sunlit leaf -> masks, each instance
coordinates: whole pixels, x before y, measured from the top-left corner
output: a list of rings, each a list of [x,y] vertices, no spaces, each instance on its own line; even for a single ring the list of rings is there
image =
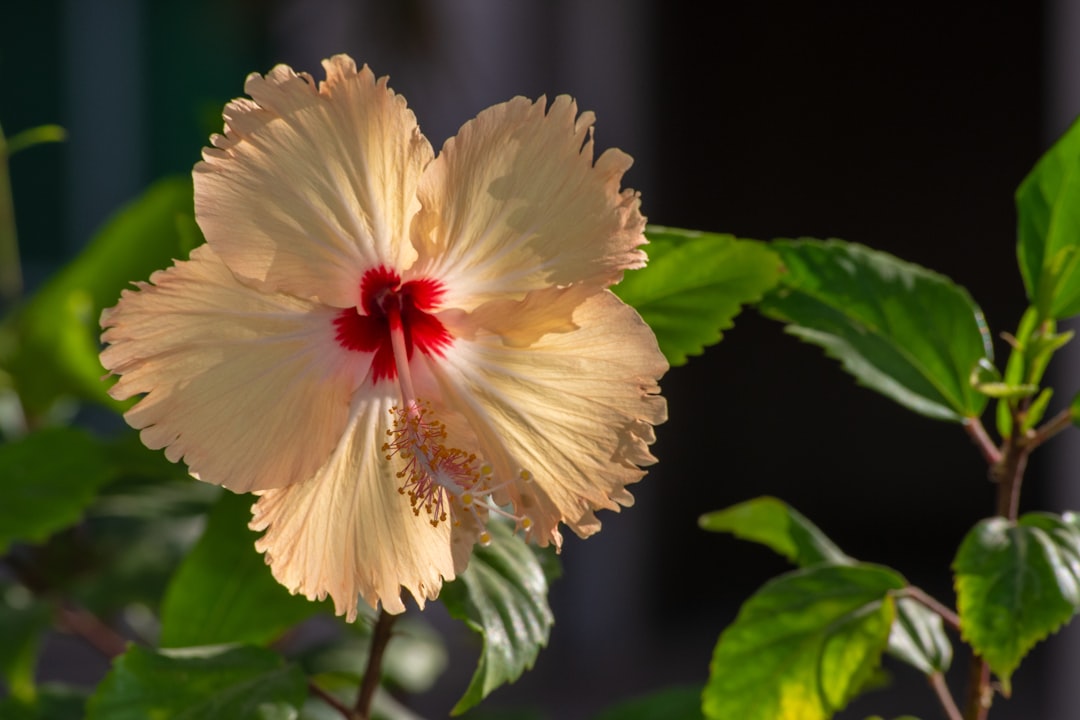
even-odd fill
[[[1080,529],[1066,518],[1040,513],[1023,515],[1015,524],[1002,517],[989,518],[978,523],[963,540],[954,562],[962,636],[999,677],[1005,695],[1011,692],[1010,677],[1022,659],[1033,646],[1070,620],[1080,606]]]
[[[788,573],[767,583],[744,604],[734,622],[723,632],[714,651],[709,678],[703,694],[704,716],[721,720],[774,720],[781,717],[803,720],[826,720],[857,695],[878,665],[887,644],[895,610],[892,594],[906,585],[903,577],[885,568],[864,564],[847,566],[818,565]]]
[[[58,396],[68,395],[118,408],[106,393],[105,373],[98,360],[101,310],[116,303],[122,290],[134,281],[147,279],[152,271],[169,266],[173,259],[186,257],[193,239],[193,204],[190,178],[169,178],[151,185],[145,193],[114,215],[91,240],[82,253],[47,282],[15,316],[12,346],[0,363],[11,374],[22,401],[32,415],[43,413]]]
[[[285,664],[281,657],[270,651],[250,646],[224,646],[155,651],[134,645],[115,661],[112,669],[88,701],[88,720],[145,720],[149,718],[169,718],[173,720],[234,720],[238,718],[253,718],[267,720],[280,717],[284,705],[299,708],[307,693],[307,679],[297,667]]]
[[[478,547],[467,568],[456,580],[444,586],[441,598],[451,615],[466,622],[469,627],[483,636],[483,649],[470,685],[451,713],[457,715],[468,710],[501,685],[514,681],[532,666],[541,648],[546,645],[554,619],[548,604],[548,579],[533,549],[504,524],[495,522],[488,527],[494,539],[488,548]]]
[[[716,532],[729,532],[742,539],[763,544],[801,567],[823,564],[850,565],[856,562],[829,539],[818,527],[789,505],[776,498],[763,496],[702,516],[699,521],[701,528]],[[940,617],[910,598],[900,598],[897,603],[896,619],[889,637],[889,653],[926,674],[945,671],[951,663],[952,648]]]
[[[661,350],[673,366],[685,365],[688,355],[700,355],[707,347],[720,341],[723,330],[731,328],[741,306],[758,301],[777,282],[779,260],[765,244],[756,241],[736,239],[732,236],[651,226],[646,231],[650,244],[644,247],[650,259],[646,268],[626,273],[624,280],[613,288],[617,295],[637,310],[655,333]]]
[[[806,566],[825,562],[837,564],[848,564],[855,562],[845,554],[812,523],[786,503],[773,497],[763,496],[717,511],[702,516],[698,521],[701,528],[715,532],[729,532],[742,539],[765,545],[799,566]]]
[[[1040,318],[1062,319],[1080,313],[1080,123],[1075,123],[1043,156],[1017,189],[1018,242],[1017,251],[1020,269],[1030,301],[1036,306]]]
[[[860,383],[911,409],[933,418],[956,421],[980,415],[987,398],[970,385],[970,375],[981,359],[992,360],[992,347],[983,316],[966,291],[943,276],[887,254],[842,241],[797,240],[773,243],[786,268],[779,285],[760,305],[763,313],[787,324],[787,331],[803,340],[819,345]]]
[[[101,443],[85,432],[71,428],[53,428],[35,432],[17,441],[0,445],[0,491],[4,500],[0,503],[0,555],[15,541],[36,543],[44,541],[52,534],[77,522],[86,508],[95,498],[99,489],[114,476]]]
[[[292,595],[274,579],[262,556],[253,546],[258,534],[247,528],[253,497],[225,492],[210,513],[204,533],[173,576],[162,603],[160,646],[179,647],[237,642],[263,644],[275,639],[285,630],[327,608],[325,604],[312,602],[300,595]]]

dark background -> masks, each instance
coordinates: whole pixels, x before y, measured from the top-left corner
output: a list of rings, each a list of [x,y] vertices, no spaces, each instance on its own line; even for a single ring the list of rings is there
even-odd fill
[[[514,95],[573,93],[583,109],[596,109],[598,146],[618,145],[638,159],[625,184],[643,190],[643,209],[654,223],[759,237],[844,237],[931,267],[968,288],[996,333],[1015,328],[1025,303],[1016,263],[1012,191],[1064,124],[1052,84],[1072,72],[1048,68],[1059,15],[1040,2],[633,2],[614,0],[501,3],[496,0],[377,2],[89,2],[48,0],[8,7],[0,24],[0,120],[9,134],[43,122],[60,122],[72,131],[68,145],[35,149],[13,159],[12,169],[27,276],[37,281],[76,251],[101,219],[158,175],[189,171],[209,133],[220,129],[220,105],[241,93],[244,75],[282,61],[321,76],[316,60],[342,50],[369,64],[406,97],[435,148],[481,108]],[[764,549],[697,530],[699,514],[763,494],[780,496],[813,520],[851,555],[892,566],[951,605],[949,562],[964,532],[993,509],[993,490],[981,459],[959,427],[921,418],[854,384],[833,363],[749,310],[719,345],[663,380],[672,419],[658,431],[658,465],[639,488],[634,509],[604,518],[606,531],[585,543],[569,541],[563,556],[567,572],[551,593],[558,625],[534,672],[490,698],[490,706],[533,704],[556,710],[551,717],[583,717],[614,699],[669,684],[703,682],[715,638],[754,589],[787,566]],[[991,718],[1075,718],[1054,704],[1074,666],[1054,676],[1049,658],[1079,642],[1074,634],[1037,648],[1013,680],[1018,699],[998,702]],[[842,718],[911,713],[929,720],[939,712],[920,675],[892,664],[894,687],[859,700]],[[438,717],[465,685],[472,667],[462,661],[417,708]],[[1055,509],[1051,463],[1035,461],[1023,509]],[[470,639],[435,609],[430,615],[459,643]],[[960,657],[949,680],[961,687],[967,659]],[[1063,378],[1062,398],[1080,383]]]

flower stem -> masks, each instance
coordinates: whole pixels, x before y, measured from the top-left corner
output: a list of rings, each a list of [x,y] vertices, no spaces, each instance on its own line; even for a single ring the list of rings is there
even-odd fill
[[[960,711],[945,681],[944,676],[940,673],[934,673],[928,676],[930,684],[938,698],[949,720],[964,720],[963,716]]]
[[[371,707],[375,692],[380,685],[382,661],[386,647],[392,635],[392,628],[398,616],[380,610],[374,628],[369,650],[368,663],[365,670],[356,704],[350,716],[350,720],[370,720]]]
[[[352,710],[347,706],[331,694],[317,685],[313,680],[308,680],[308,686],[309,692],[319,698],[328,705],[340,713],[343,717],[347,719],[352,717]]]
[[[1016,434],[1005,439],[998,461],[991,463],[990,472],[997,485],[996,514],[1013,522],[1018,518],[1020,493],[1029,455],[1033,448],[1054,433],[1059,432],[1063,423],[1058,416],[1044,425],[1049,431],[1043,429],[1033,434]],[[994,693],[991,683],[991,673],[988,663],[976,654],[972,654],[964,720],[985,720],[991,707]],[[1021,419],[1018,412],[1013,412],[1013,428],[1019,428]]]
[[[974,417],[964,419],[963,425],[964,429],[979,449],[987,463],[992,466],[1001,461],[1001,452],[991,439],[986,431],[979,418]]]
[[[1041,426],[1035,430],[1028,440],[1027,445],[1028,452],[1040,445],[1067,428],[1073,425],[1073,420],[1071,408],[1066,408],[1060,412]]]
[[[101,653],[110,660],[123,654],[127,648],[127,641],[119,634],[94,614],[83,608],[69,604],[62,604],[58,610],[58,619],[61,626],[80,636]]]
[[[952,610],[916,586],[909,586],[903,591],[904,595],[923,605],[941,617],[944,622],[954,630],[959,631],[960,627],[960,620],[957,614]]]

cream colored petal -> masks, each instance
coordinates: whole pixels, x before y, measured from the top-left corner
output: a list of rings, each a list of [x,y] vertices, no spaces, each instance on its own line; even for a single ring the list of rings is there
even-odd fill
[[[358,282],[366,269],[382,264],[396,268],[409,267],[416,253],[406,239],[411,219],[419,207],[415,194],[422,171],[434,155],[403,98],[389,90],[385,77],[377,81],[366,65],[360,71],[349,57],[340,54],[324,62],[327,79],[318,85],[309,77],[280,64],[264,77],[252,73],[244,88],[252,99],[237,99],[225,107],[225,136],[215,136],[194,171],[196,217],[209,243],[236,274],[265,284],[267,289],[284,291],[341,308],[358,303]]]
[[[397,466],[386,460],[380,448],[385,439],[390,407],[397,401],[390,397],[362,399],[357,405],[345,436],[325,466],[309,482],[264,492],[254,507],[251,528],[265,533],[255,545],[265,555],[276,579],[292,591],[313,599],[331,596],[337,614],[345,614],[350,622],[355,618],[358,596],[375,608],[379,602],[388,613],[404,612],[401,590],[406,589],[422,607],[425,601],[437,597],[444,580],[450,580],[465,567],[478,529],[470,525],[468,542],[459,542],[455,552],[450,524],[445,522],[433,527],[424,515],[415,516],[406,497],[397,492],[402,481],[396,477]]]
[[[643,266],[646,257],[637,247],[645,242],[637,193],[619,188],[622,176],[632,163],[630,157],[618,150],[607,150],[593,164],[592,113],[579,114],[572,99],[560,95],[545,112],[545,99],[535,103],[520,97],[485,110],[451,139],[425,173],[418,192],[423,206],[413,225],[413,242],[421,254],[414,272],[448,279],[444,305],[470,310],[480,303],[505,294],[520,298],[524,293],[551,285],[587,284],[604,287],[620,279],[624,270]]]
[[[595,289],[579,284],[566,287],[550,287],[528,293],[525,297],[519,300],[504,298],[487,301],[468,314],[456,308],[439,313],[438,318],[453,336],[473,340],[485,334],[497,335],[503,344],[515,347],[528,347],[547,333],[563,333],[578,329],[573,320],[574,311],[586,299],[596,294]]]
[[[518,514],[527,515],[534,524],[530,535],[542,544],[561,541],[556,524],[561,521],[582,537],[600,529],[593,511],[631,505],[633,498],[625,487],[645,475],[639,467],[655,462],[647,447],[654,441],[653,426],[666,420],[666,402],[658,393],[657,379],[668,369],[652,333],[635,311],[605,290],[582,303],[573,314],[576,331],[548,333],[526,348],[502,343],[497,335],[480,334],[472,341],[458,341],[441,361],[422,358],[439,384],[440,401],[462,417],[477,439],[479,455],[494,467],[494,483],[509,482],[495,497],[500,502],[511,502]]]
[[[370,366],[371,354],[346,352],[336,343],[333,322],[336,310],[285,295],[261,293],[240,283],[208,245],[194,249],[189,260],[152,275],[149,283],[138,283],[138,291],[125,290],[117,306],[102,313],[103,341],[110,345],[100,354],[103,365],[120,379],[109,392],[120,401],[146,393],[124,416],[149,448],[163,449],[172,462],[183,460],[198,478],[239,492],[283,486],[309,478],[329,457],[347,422],[351,394]]]

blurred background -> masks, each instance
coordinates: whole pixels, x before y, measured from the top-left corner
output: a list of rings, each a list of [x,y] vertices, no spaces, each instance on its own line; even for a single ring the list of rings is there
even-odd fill
[[[858,241],[937,270],[970,289],[995,334],[1014,329],[1026,304],[1015,260],[1014,189],[1043,151],[1080,110],[1080,4],[1074,0],[874,3],[777,0],[702,3],[635,0],[276,0],[38,0],[4,4],[0,16],[0,121],[8,134],[51,121],[68,128],[69,141],[15,155],[11,169],[26,277],[31,288],[76,253],[103,220],[157,177],[190,171],[210,133],[220,131],[222,104],[241,94],[245,75],[283,62],[321,77],[320,59],[341,51],[369,64],[406,98],[435,148],[479,110],[513,96],[569,93],[597,115],[597,147],[619,146],[636,159],[624,183],[641,191],[650,222],[764,239],[805,235]],[[959,427],[918,417],[853,383],[816,349],[802,345],[750,311],[740,316],[721,344],[664,378],[671,420],[658,431],[658,464],[638,488],[633,510],[604,516],[605,531],[584,543],[571,538],[563,554],[565,573],[552,590],[556,627],[533,672],[480,707],[541,706],[554,718],[586,717],[617,699],[672,684],[702,683],[716,637],[754,589],[787,566],[767,550],[696,529],[699,514],[767,493],[789,501],[853,556],[891,566],[951,605],[949,563],[963,534],[994,507],[983,461]],[[1080,715],[1080,629],[1072,628],[1037,648],[1014,677],[1016,700],[998,700],[992,718],[1066,720]],[[1080,508],[1074,476],[1080,457],[1080,434],[1068,433],[1035,458],[1023,510]],[[940,716],[932,695],[915,671],[892,664],[893,685],[856,702],[840,718],[911,713],[927,719]],[[461,693],[472,671],[473,637],[434,608],[429,614],[455,644],[451,668],[435,689],[412,703],[424,715],[440,716]],[[1057,369],[1063,399],[1080,387],[1080,354]],[[958,657],[949,681],[962,688],[967,658]],[[88,682],[106,670],[86,656]]]

